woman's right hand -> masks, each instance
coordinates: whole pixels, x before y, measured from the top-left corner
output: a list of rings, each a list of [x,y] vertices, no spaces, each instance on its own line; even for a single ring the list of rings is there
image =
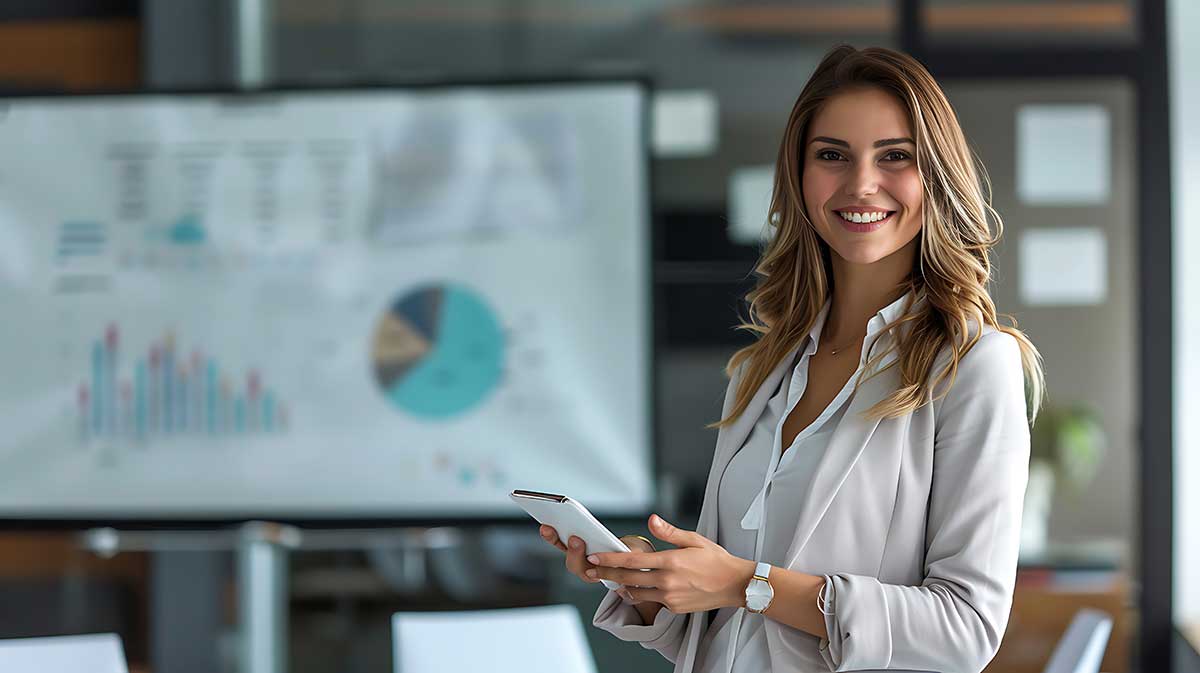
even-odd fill
[[[586,575],[586,571],[597,567],[586,560],[586,543],[576,536],[571,536],[569,543],[577,543],[577,546],[568,546],[560,540],[555,529],[543,523],[540,527],[540,533],[543,539],[566,553],[566,567],[568,571],[586,583],[598,583],[602,580],[590,578]],[[636,536],[629,535],[619,538],[633,551],[653,552],[645,541]],[[629,595],[623,585],[614,591],[628,604],[635,605],[640,604]]]

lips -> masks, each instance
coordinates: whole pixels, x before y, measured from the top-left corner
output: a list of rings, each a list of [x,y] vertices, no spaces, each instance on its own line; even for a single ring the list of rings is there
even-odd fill
[[[875,222],[865,223],[856,223],[848,221],[835,212],[833,216],[846,230],[855,233],[868,233],[874,231],[891,222],[897,211],[892,211],[884,218]]]

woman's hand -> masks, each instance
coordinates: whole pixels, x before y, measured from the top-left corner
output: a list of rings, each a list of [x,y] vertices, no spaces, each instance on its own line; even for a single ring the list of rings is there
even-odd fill
[[[578,542],[577,546],[567,546],[559,539],[556,531],[553,527],[543,524],[540,528],[540,534],[545,540],[566,553],[566,566],[568,571],[588,583],[597,583],[601,580],[587,576],[587,571],[594,570],[595,566],[586,560],[586,543],[576,536],[572,536],[569,542],[573,545]],[[651,552],[652,548],[643,540],[636,536],[628,535],[620,538],[631,550],[642,552]],[[629,594],[626,587],[623,586],[614,591],[627,603],[636,605],[647,601],[633,599]]]
[[[594,581],[606,579],[621,583],[634,601],[655,601],[677,615],[725,607],[743,607],[745,587],[752,577],[756,564],[752,561],[735,557],[719,545],[696,532],[680,530],[653,514],[649,522],[650,531],[658,538],[675,545],[678,549],[659,552],[597,553],[582,559],[583,575]],[[651,568],[648,573],[640,568]]]

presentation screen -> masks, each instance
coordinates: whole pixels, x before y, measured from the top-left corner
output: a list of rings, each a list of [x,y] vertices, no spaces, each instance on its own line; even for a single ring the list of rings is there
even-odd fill
[[[132,520],[528,518],[506,498],[513,488],[568,493],[599,514],[644,514],[653,503],[654,465],[651,442],[651,328],[645,86],[621,81],[287,91],[249,94],[150,94],[0,99],[0,303],[7,317],[0,332],[0,519]]]

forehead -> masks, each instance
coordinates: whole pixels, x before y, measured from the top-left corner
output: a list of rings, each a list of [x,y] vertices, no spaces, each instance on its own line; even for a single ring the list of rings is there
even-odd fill
[[[863,87],[840,92],[829,98],[818,110],[809,126],[806,141],[815,136],[827,136],[848,141],[852,147],[869,147],[875,140],[897,137],[913,137],[906,109],[894,95],[876,87]]]

